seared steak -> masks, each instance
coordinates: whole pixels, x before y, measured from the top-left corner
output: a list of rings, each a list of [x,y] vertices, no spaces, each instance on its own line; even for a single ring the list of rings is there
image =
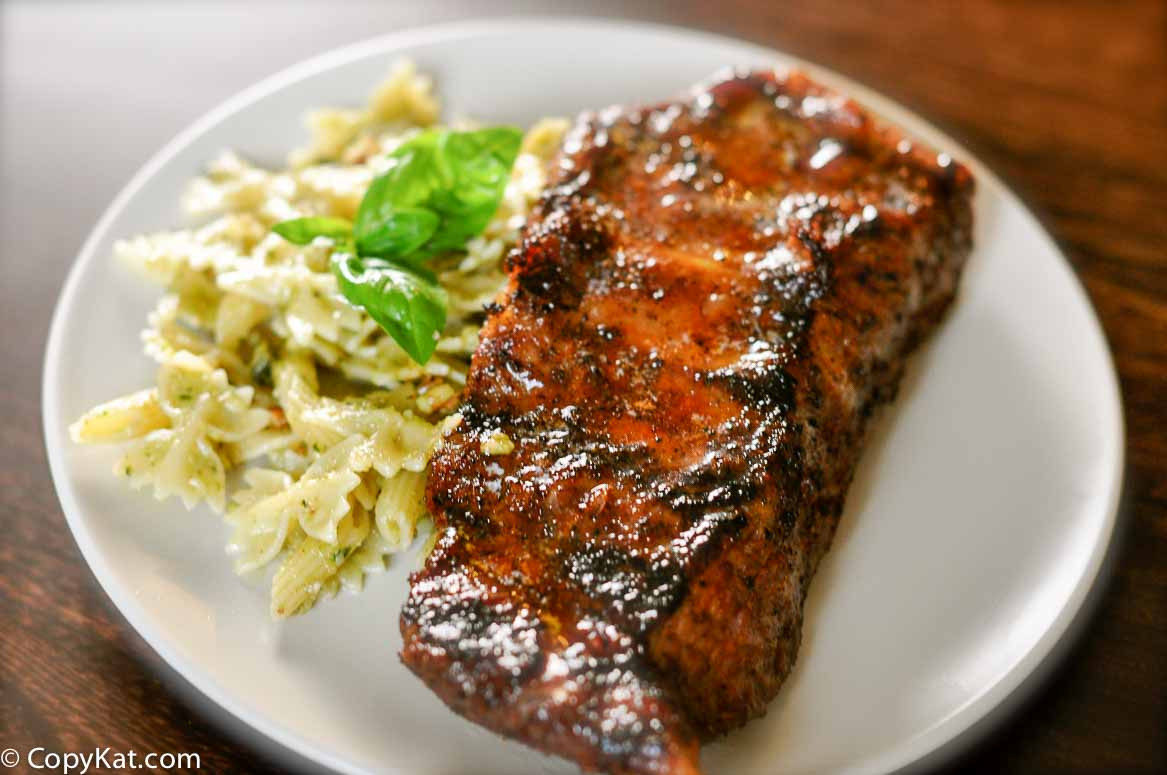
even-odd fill
[[[593,769],[621,773],[698,772],[698,743],[761,715],[795,662],[807,586],[831,541],[873,409],[894,396],[907,353],[933,328],[949,305],[970,246],[972,177],[965,168],[877,123],[857,105],[798,74],[732,74],[676,102],[584,115],[565,140],[545,195],[509,262],[510,282],[482,332],[464,396],[463,420],[434,458],[427,494],[440,536],[402,611],[403,661],[454,710],[489,728]]]

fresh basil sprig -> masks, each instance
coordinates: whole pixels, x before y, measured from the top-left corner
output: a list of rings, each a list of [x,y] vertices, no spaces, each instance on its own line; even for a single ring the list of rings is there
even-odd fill
[[[275,224],[273,231],[294,244],[308,244],[317,237],[328,237],[337,244],[330,263],[342,294],[353,304],[362,308],[420,365],[430,358],[446,321],[447,296],[423,262],[436,255],[463,248],[469,240],[481,233],[497,210],[522,140],[521,130],[511,127],[495,127],[474,131],[428,130],[403,143],[390,156],[390,169],[373,181],[359,205],[355,221],[326,217],[299,218]]]

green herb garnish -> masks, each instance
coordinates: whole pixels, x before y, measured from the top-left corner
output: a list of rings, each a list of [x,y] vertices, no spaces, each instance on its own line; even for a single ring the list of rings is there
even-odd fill
[[[352,238],[352,224],[345,219],[329,217],[305,217],[285,221],[275,224],[271,229],[277,234],[296,245],[306,245],[320,235],[340,241]]]
[[[332,263],[341,291],[349,301],[365,309],[376,322],[418,363],[426,363],[436,345],[435,334],[444,328],[447,308],[447,295],[426,269],[406,267],[384,258],[363,258],[349,254],[337,254]]]
[[[276,224],[272,230],[292,243],[304,245],[321,236],[334,240],[337,246],[330,262],[342,293],[352,304],[363,308],[420,365],[429,360],[446,321],[447,296],[423,262],[439,254],[464,248],[468,241],[481,233],[497,210],[522,140],[521,130],[511,127],[494,127],[476,131],[427,130],[402,144],[390,155],[391,169],[374,180],[361,201],[354,224],[340,218],[316,217],[294,219]]]

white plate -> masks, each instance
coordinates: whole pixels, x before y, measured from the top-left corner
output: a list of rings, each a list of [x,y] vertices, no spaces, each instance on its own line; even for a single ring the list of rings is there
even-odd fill
[[[810,70],[919,137],[969,163],[978,178],[976,245],[954,313],[914,361],[897,404],[884,415],[862,462],[835,545],[811,588],[800,661],[767,716],[705,749],[703,760],[710,773],[883,772],[939,758],[1004,704],[1062,641],[1095,582],[1114,529],[1123,451],[1121,407],[1110,356],[1089,302],[1054,244],[1011,193],[961,148],[910,112],[827,71]],[[527,124],[539,117],[622,103],[665,99],[724,65],[804,64],[776,52],[733,40],[669,28],[581,20],[528,22],[512,21],[409,31],[340,50],[276,75],[210,113],[155,156],[116,199],[86,243],[58,301],[46,357],[44,396],[45,429],[52,471],[69,525],[98,580],[127,619],[163,658],[202,693],[264,735],[323,765],[349,772],[463,773],[573,772],[573,767],[493,736],[452,714],[399,664],[397,617],[414,557],[372,580],[364,594],[323,603],[308,615],[278,625],[268,619],[266,594],[237,580],[223,551],[225,528],[206,508],[191,512],[130,492],[109,476],[116,450],[72,446],[67,423],[98,402],[152,383],[154,367],[140,352],[138,332],[156,295],[110,263],[115,238],[180,224],[179,197],[186,182],[224,146],[273,165],[304,138],[300,118],[310,106],[358,104],[398,56],[408,55],[437,77],[446,106],[485,121]]]

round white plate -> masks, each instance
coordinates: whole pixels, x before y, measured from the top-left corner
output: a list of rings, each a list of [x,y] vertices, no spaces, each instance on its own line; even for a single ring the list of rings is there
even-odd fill
[[[466,773],[574,772],[573,767],[487,733],[450,712],[398,663],[398,613],[416,557],[405,557],[358,596],[341,596],[292,621],[272,623],[265,591],[236,579],[223,549],[227,531],[215,515],[129,491],[109,475],[117,450],[72,446],[66,425],[95,403],[153,383],[154,366],[140,353],[138,333],[157,294],[110,263],[114,239],[181,224],[178,202],[184,186],[221,148],[229,147],[273,165],[304,140],[301,118],[313,106],[359,104],[396,58],[407,55],[436,76],[447,109],[486,121],[527,124],[542,116],[668,98],[725,65],[801,65],[915,135],[969,163],[978,178],[976,244],[954,312],[913,362],[897,403],[882,416],[860,467],[834,547],[811,587],[801,653],[793,673],[766,716],[706,748],[702,759],[710,773],[884,772],[937,760],[1003,707],[1066,635],[1098,576],[1115,524],[1124,448],[1117,382],[1101,330],[1084,293],[1052,241],[1001,182],[949,139],[903,108],[847,80],[758,46],[693,32],[621,22],[514,20],[404,32],[330,53],[268,79],[213,111],[156,155],[113,203],[87,241],[64,287],[52,326],[45,365],[44,420],[51,468],[69,525],[99,582],[128,620],[162,657],[201,692],[254,729],[317,763],[348,772]]]

